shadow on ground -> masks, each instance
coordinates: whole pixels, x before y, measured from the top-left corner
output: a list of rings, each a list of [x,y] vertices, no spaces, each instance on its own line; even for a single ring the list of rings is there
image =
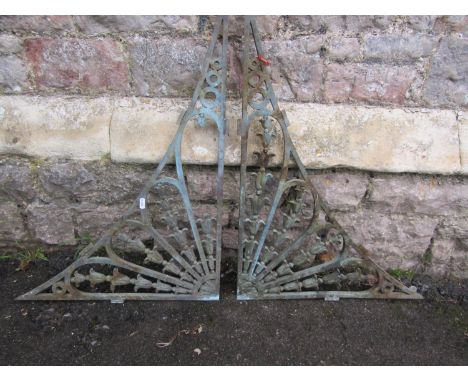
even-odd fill
[[[326,302],[322,300],[260,301],[238,302],[235,298],[235,271],[230,263],[225,264],[222,276],[222,300],[215,302],[128,302],[124,304],[111,304],[107,302],[17,302],[14,298],[38,285],[65,267],[70,256],[56,256],[45,262],[33,265],[25,272],[17,272],[15,262],[0,262],[0,365],[266,365],[468,365],[467,284],[436,285],[426,280],[418,281],[417,285],[428,298],[423,301],[406,301],[342,300],[338,302]],[[172,341],[166,348],[159,344]]]

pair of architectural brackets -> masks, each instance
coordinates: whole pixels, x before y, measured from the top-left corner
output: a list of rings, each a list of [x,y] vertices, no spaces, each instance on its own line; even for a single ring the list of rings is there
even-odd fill
[[[226,129],[225,114],[228,39],[227,16],[218,19],[202,70],[202,77],[197,85],[190,105],[180,120],[177,133],[154,173],[134,202],[117,222],[96,242],[83,249],[76,260],[63,271],[40,286],[18,298],[22,300],[109,300],[116,302],[127,300],[219,300],[220,283],[225,133]],[[265,60],[254,17],[246,17],[243,50],[242,116],[238,128],[241,139],[241,159],[238,232],[238,299],[324,298],[330,300],[342,298],[373,298],[418,299],[422,298],[413,288],[409,288],[388,274],[373,261],[368,251],[353,242],[335,219],[327,204],[319,195],[306,171],[289,136],[287,116],[280,109],[271,83],[269,62]],[[216,202],[214,213],[207,213],[207,208],[190,200],[181,157],[181,144],[186,127],[193,122],[200,128],[216,128],[218,132]],[[261,141],[258,151],[249,152],[249,136]],[[280,154],[273,154],[273,146],[282,148]],[[272,168],[273,159],[281,168]]]

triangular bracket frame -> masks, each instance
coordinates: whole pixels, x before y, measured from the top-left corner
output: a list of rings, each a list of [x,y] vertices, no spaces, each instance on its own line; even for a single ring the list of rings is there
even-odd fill
[[[202,70],[202,77],[198,83],[189,106],[178,122],[179,126],[170,146],[151,177],[132,204],[123,215],[96,243],[92,243],[82,250],[75,261],[63,271],[43,284],[16,299],[21,300],[109,300],[115,302],[130,300],[219,300],[221,257],[221,240],[223,197],[225,118],[228,36],[227,17],[220,17],[214,29],[212,38]],[[190,198],[182,161],[181,145],[185,130],[192,128],[216,129],[218,146],[217,151],[218,160],[216,195],[216,212],[210,215],[202,208],[198,208]],[[170,162],[175,163],[175,170],[167,166]]]
[[[127,300],[219,300],[220,281],[225,133],[225,112],[227,65],[227,15],[218,19],[202,70],[202,77],[198,83],[187,111],[181,117],[176,135],[152,176],[133,203],[123,215],[98,241],[87,246],[70,266],[43,284],[19,297],[18,300],[109,300],[117,303]],[[330,301],[345,298],[422,299],[413,287],[409,288],[380,268],[365,248],[354,243],[337,221],[328,205],[320,196],[300,159],[288,132],[289,123],[286,114],[280,109],[272,86],[269,62],[265,59],[254,17],[246,16],[243,59],[242,116],[239,131],[241,138],[241,160],[239,214],[238,281],[237,298],[243,300],[254,299],[323,298]],[[197,128],[217,128],[218,158],[215,217],[200,212],[189,196],[181,154],[182,137],[191,122]],[[273,145],[279,142],[282,148],[279,172],[272,171]],[[253,154],[248,152],[249,135],[260,136],[261,149]],[[168,164],[175,162],[175,170],[172,174]],[[249,50],[252,40],[254,44],[253,56]]]
[[[255,299],[322,298],[330,301],[342,298],[417,299],[423,298],[413,287],[409,288],[386,272],[374,262],[369,252],[363,246],[355,244],[335,218],[330,208],[319,194],[299,157],[288,131],[289,122],[285,113],[280,109],[272,86],[270,65],[264,54],[254,17],[245,17],[244,47],[243,62],[242,118],[239,131],[241,136],[241,161],[239,217],[238,278],[237,298],[242,300]],[[249,152],[249,135],[260,137],[260,148],[254,152]],[[275,143],[282,148],[278,154],[274,149]],[[278,156],[282,157],[276,164],[271,161]],[[281,167],[274,173],[274,165]]]

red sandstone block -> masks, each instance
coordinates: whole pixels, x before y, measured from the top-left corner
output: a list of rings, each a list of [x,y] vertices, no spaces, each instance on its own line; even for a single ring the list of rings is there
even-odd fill
[[[404,66],[374,65],[358,64],[330,64],[328,67],[328,72],[325,84],[325,97],[327,101],[335,102],[356,101],[362,101],[372,103],[387,103],[400,105],[404,103],[407,92],[417,76],[416,69],[412,67]]]
[[[129,89],[128,65],[124,58],[123,52],[120,45],[112,39],[65,39],[33,38],[24,41],[27,59],[33,68],[36,85],[41,89],[54,88],[75,90],[80,92],[97,93],[112,90],[123,91]]]

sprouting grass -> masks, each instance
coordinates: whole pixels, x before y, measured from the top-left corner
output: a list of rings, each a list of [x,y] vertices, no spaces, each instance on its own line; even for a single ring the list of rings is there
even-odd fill
[[[84,233],[79,237],[77,246],[74,254],[74,258],[77,259],[80,253],[86,246],[92,242],[92,238],[90,234],[88,233]]]
[[[405,279],[411,282],[414,276],[414,272],[409,270],[405,270],[398,268],[394,268],[396,269],[389,269],[388,272],[390,275],[399,280]]]
[[[0,256],[0,260],[16,260],[19,262],[18,266],[17,271],[24,271],[28,268],[31,263],[38,261],[48,261],[47,256],[41,248],[37,248],[32,250],[24,249],[21,251],[9,254],[10,253],[5,253]]]

